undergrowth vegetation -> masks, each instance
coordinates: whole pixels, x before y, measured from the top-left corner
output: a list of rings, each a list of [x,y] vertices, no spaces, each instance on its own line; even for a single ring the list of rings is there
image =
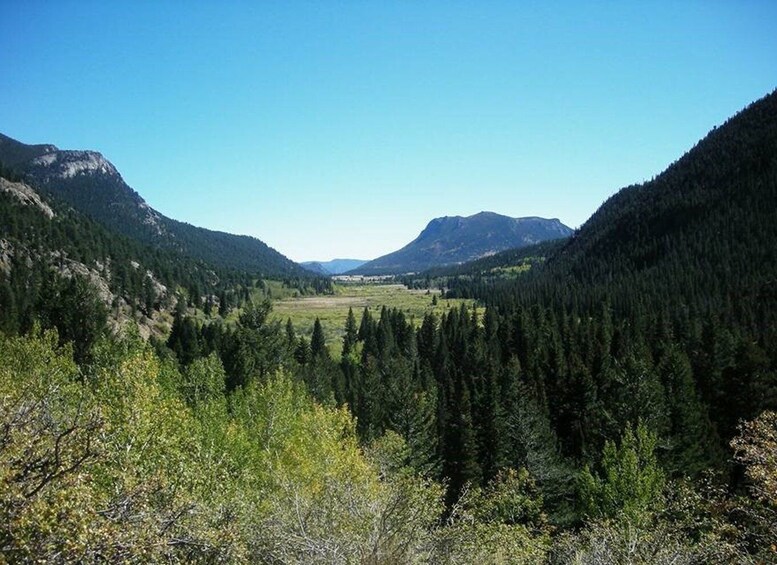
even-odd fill
[[[0,554],[7,562],[233,562],[300,563],[659,563],[748,562],[774,559],[775,511],[775,414],[769,413],[743,426],[733,445],[752,479],[754,497],[733,497],[702,483],[667,482],[655,465],[654,438],[641,426],[626,431],[619,445],[606,445],[601,476],[586,470],[579,478],[588,516],[581,529],[560,531],[548,521],[541,490],[526,469],[501,471],[485,488],[469,484],[451,507],[444,504],[445,486],[405,465],[408,447],[400,435],[390,431],[363,448],[357,440],[355,422],[346,408],[324,406],[311,399],[304,385],[281,371],[225,395],[223,366],[215,355],[197,360],[182,372],[174,362],[161,360],[145,342],[133,336],[97,343],[90,365],[76,366],[70,346],[60,347],[56,331],[37,332],[27,337],[0,337]]]

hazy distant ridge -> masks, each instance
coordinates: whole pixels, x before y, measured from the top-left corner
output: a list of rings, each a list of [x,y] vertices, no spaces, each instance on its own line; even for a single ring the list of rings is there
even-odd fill
[[[335,259],[328,261],[308,261],[299,263],[304,267],[310,271],[318,274],[327,275],[338,275],[357,268],[368,262],[366,260],[352,259]]]

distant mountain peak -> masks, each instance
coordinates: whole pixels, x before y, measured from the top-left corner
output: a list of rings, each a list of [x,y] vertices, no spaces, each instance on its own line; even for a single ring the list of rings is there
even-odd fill
[[[463,263],[509,249],[521,247],[548,240],[570,236],[573,230],[560,222],[557,218],[549,219],[534,217],[515,218],[488,211],[482,211],[470,216],[445,216],[432,219],[416,238],[402,249],[369,262],[353,271],[357,274],[395,274],[420,271],[433,267]]]
[[[299,263],[304,267],[310,271],[319,274],[328,275],[338,275],[349,271],[359,267],[368,261],[364,260],[343,258],[337,258],[329,261],[308,261]]]

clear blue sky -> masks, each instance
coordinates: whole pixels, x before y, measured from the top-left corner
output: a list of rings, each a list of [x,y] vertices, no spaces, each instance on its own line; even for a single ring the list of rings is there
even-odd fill
[[[407,244],[433,217],[493,211],[509,215],[557,217],[575,228],[619,187],[651,178],[734,112],[777,87],[777,1],[493,2],[483,1],[307,2],[0,1],[0,131],[28,143],[53,143],[64,149],[93,149],[102,152],[151,205],[168,216],[209,228],[254,235],[295,260],[341,257],[373,258]]]

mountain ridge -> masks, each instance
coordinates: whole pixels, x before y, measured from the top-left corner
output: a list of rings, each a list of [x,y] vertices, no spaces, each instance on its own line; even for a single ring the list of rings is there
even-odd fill
[[[336,258],[328,261],[305,261],[300,263],[303,267],[316,273],[328,276],[342,274],[359,267],[368,262],[367,260],[340,258]]]
[[[739,310],[758,312],[763,326],[773,323],[772,315],[764,305],[774,297],[777,263],[769,244],[777,240],[775,205],[777,201],[777,91],[772,91],[717,126],[649,182],[623,187],[601,204],[591,217],[539,267],[514,281],[495,281],[494,288],[478,287],[466,279],[448,281],[453,296],[492,297],[491,303],[528,305],[540,302],[568,308],[599,308],[605,303],[621,316],[642,309],[680,311],[689,303],[706,314],[734,325],[742,324]],[[559,280],[563,280],[568,296],[555,290]],[[705,301],[697,300],[701,289],[705,289]]]
[[[127,184],[116,167],[99,152],[87,150],[61,150],[50,144],[28,145],[0,133],[0,162],[18,172],[27,182],[50,196],[60,199],[99,222],[109,229],[155,247],[175,250],[194,259],[204,261],[218,267],[249,271],[265,277],[307,277],[310,273],[259,239],[249,236],[232,234],[194,226],[165,216],[148,205],[138,192]]]
[[[368,275],[400,274],[410,272],[418,272],[434,267],[463,263],[474,260],[509,249],[569,236],[574,231],[556,218],[548,219],[535,216],[515,218],[488,211],[483,211],[470,216],[445,216],[432,219],[415,239],[400,249],[371,261],[348,273]]]
[[[603,202],[560,252],[553,262],[565,263],[575,276],[584,280],[600,279],[612,273],[612,266],[603,267],[590,261],[603,251],[608,251],[607,261],[630,255],[629,260],[622,268],[637,272],[647,270],[665,261],[676,260],[676,241],[695,246],[697,258],[710,253],[711,244],[697,241],[695,225],[704,225],[715,222],[719,229],[715,233],[718,239],[727,238],[741,243],[753,239],[753,233],[757,226],[763,238],[775,235],[773,217],[775,191],[766,183],[773,182],[777,143],[777,90],[753,102],[712,130],[650,182],[625,187]],[[731,254],[732,264],[740,264],[742,254]],[[636,241],[643,247],[637,254],[630,250]],[[756,180],[750,180],[757,174],[762,175]]]

